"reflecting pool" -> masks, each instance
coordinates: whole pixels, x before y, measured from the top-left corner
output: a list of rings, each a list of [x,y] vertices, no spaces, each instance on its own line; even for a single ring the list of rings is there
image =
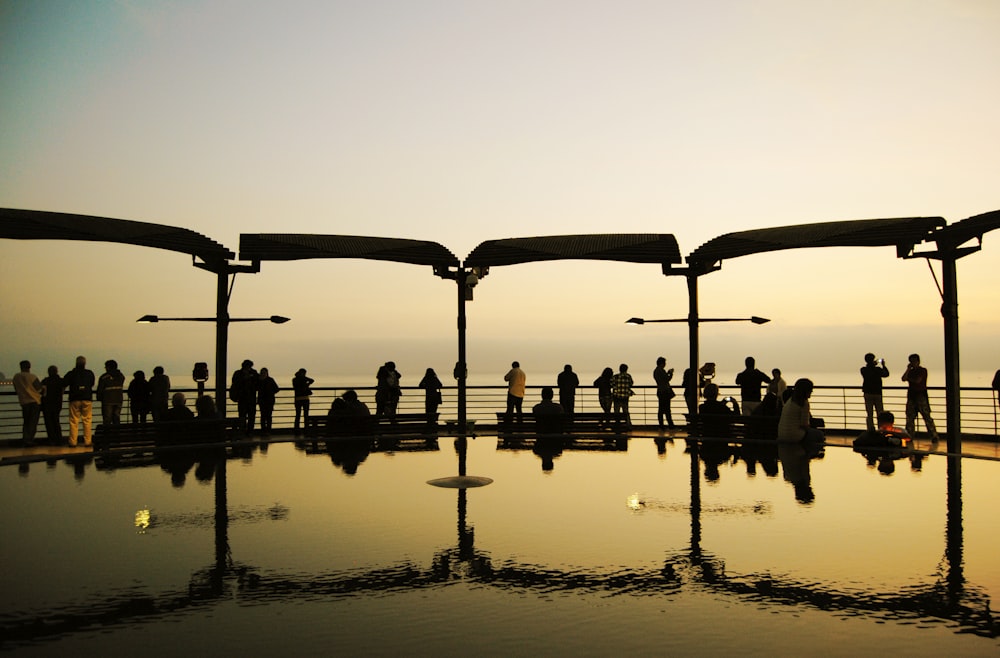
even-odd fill
[[[998,462],[931,455],[921,460],[869,460],[847,448],[832,448],[808,465],[808,485],[787,482],[777,453],[715,446],[692,452],[685,443],[633,438],[625,444],[536,445],[482,436],[466,442],[450,438],[410,445],[276,443],[229,454],[176,452],[149,458],[40,463],[0,468],[2,542],[0,546],[0,650],[32,655],[297,655],[343,652],[365,655],[618,655],[622,654],[735,655],[997,655],[1000,615],[992,611],[991,598],[1000,591],[1000,532],[994,519]],[[464,490],[427,484],[454,475],[492,478],[492,483]]]

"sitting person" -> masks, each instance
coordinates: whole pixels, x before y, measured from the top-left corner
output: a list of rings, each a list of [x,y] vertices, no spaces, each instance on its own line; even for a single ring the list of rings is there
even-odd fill
[[[890,448],[909,447],[911,438],[904,430],[894,427],[894,413],[887,411],[883,411],[877,415],[878,426],[875,431],[868,430],[864,432],[854,440],[853,445],[854,449],[873,448]]]
[[[724,438],[730,435],[728,417],[740,415],[739,406],[735,399],[730,396],[723,400],[718,399],[719,388],[715,383],[709,383],[704,388],[703,393],[705,400],[698,408],[702,423],[703,436]],[[732,403],[731,407],[726,403]]]
[[[175,443],[186,440],[191,431],[191,421],[195,420],[194,414],[186,405],[186,399],[183,393],[177,391],[173,396],[171,402],[171,408],[162,413],[157,422],[159,429],[160,439]]]
[[[565,413],[563,407],[558,403],[554,402],[554,391],[552,387],[543,387],[541,393],[542,401],[532,407],[532,414],[535,420],[538,434],[555,434],[564,432],[565,420]]]
[[[349,389],[333,401],[327,417],[327,429],[332,434],[371,434],[373,430],[371,423],[371,413],[366,404],[359,399],[355,390]]]
[[[791,394],[783,406],[778,426],[777,439],[779,445],[800,445],[806,458],[822,456],[825,443],[825,438],[822,432],[812,427],[812,419],[809,402],[814,386],[812,381],[804,377],[796,381]]]
[[[175,392],[171,399],[171,408],[165,411],[159,420],[168,422],[175,421],[185,421],[194,419],[194,414],[186,405],[186,398],[182,392]]]

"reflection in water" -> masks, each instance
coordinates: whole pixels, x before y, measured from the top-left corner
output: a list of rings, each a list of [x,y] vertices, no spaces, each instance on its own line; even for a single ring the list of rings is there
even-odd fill
[[[193,570],[188,588],[153,593],[113,587],[43,615],[27,609],[17,619],[5,618],[0,626],[5,647],[88,631],[98,627],[114,627],[162,618],[178,612],[206,609],[224,601],[290,603],[341,599],[361,594],[418,591],[464,582],[505,591],[570,592],[606,597],[625,595],[680,597],[686,593],[709,592],[741,602],[755,601],[771,605],[804,604],[814,609],[888,620],[938,619],[957,623],[961,631],[992,638],[1000,637],[1000,618],[991,611],[988,594],[965,581],[963,562],[961,459],[948,457],[946,545],[939,573],[932,580],[889,591],[854,589],[847,591],[841,582],[826,583],[770,573],[738,573],[727,569],[723,558],[702,548],[702,523],[711,523],[714,514],[771,515],[770,504],[702,506],[702,463],[707,481],[709,469],[732,458],[767,466],[766,471],[779,460],[786,480],[792,484],[800,501],[799,486],[812,487],[808,461],[800,454],[783,455],[779,447],[730,450],[720,461],[721,450],[713,446],[706,457],[702,446],[691,444],[685,449],[690,461],[689,504],[683,505],[633,497],[628,504],[631,509],[690,514],[690,534],[686,548],[666,549],[659,566],[623,569],[619,564],[584,568],[548,567],[507,558],[500,565],[484,547],[476,547],[476,532],[469,520],[469,491],[460,487],[456,492],[456,536],[430,555],[425,566],[409,558],[371,568],[338,569],[293,575],[235,563],[231,552],[229,530],[231,523],[283,520],[289,515],[286,507],[228,509],[227,455],[219,453],[214,461],[215,555],[211,565]],[[193,521],[197,515],[149,516],[149,528]],[[459,476],[466,475],[467,441],[455,440]]]

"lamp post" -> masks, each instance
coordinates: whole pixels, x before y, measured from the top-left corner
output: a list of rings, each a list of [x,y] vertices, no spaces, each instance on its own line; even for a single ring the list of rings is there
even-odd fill
[[[635,317],[626,320],[627,324],[643,325],[647,323],[687,323],[689,327],[689,365],[690,381],[685,384],[694,387],[694,396],[686,396],[687,400],[696,400],[689,407],[688,411],[691,416],[697,415],[697,408],[699,345],[699,327],[701,323],[714,322],[749,322],[759,325],[770,322],[770,319],[757,316],[753,316],[745,318],[700,318],[697,310],[696,277],[691,276],[689,280],[689,288],[696,288],[690,291],[691,308],[688,318],[666,319],[656,319],[652,320]]]
[[[261,321],[282,324],[288,322],[290,318],[274,315],[268,317],[250,318],[230,318],[223,305],[217,317],[193,317],[185,318],[161,317],[157,315],[148,314],[141,317],[135,322],[142,323],[155,323],[173,321],[196,322],[211,322],[216,323],[216,380],[215,401],[220,416],[226,418],[226,386],[228,335],[228,325],[233,322],[252,322]],[[220,282],[225,280],[220,276]]]

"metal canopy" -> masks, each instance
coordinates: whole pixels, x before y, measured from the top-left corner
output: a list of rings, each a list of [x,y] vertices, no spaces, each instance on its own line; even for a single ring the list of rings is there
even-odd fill
[[[640,263],[675,264],[681,262],[679,247],[673,235],[667,234],[591,234],[577,235],[513,238],[486,241],[477,246],[467,257],[465,264],[471,267],[487,267],[541,261],[576,259],[581,260],[601,260]]]
[[[436,242],[394,238],[336,235],[296,234],[240,234],[240,256],[241,260],[264,261],[295,260],[321,258],[353,258],[445,267],[458,265],[459,261],[448,249]]]
[[[957,247],[972,239],[976,239],[981,243],[983,236],[986,232],[1000,228],[1000,209],[967,218],[946,227],[938,231],[933,235],[933,239],[942,247]]]
[[[696,249],[687,257],[688,263],[715,263],[723,260],[752,254],[789,249],[819,247],[865,247],[896,246],[899,256],[910,252],[914,245],[927,239],[937,229],[945,225],[945,220],[940,217],[902,218],[839,221],[768,228],[730,233],[714,238]]]
[[[189,254],[208,262],[216,262],[234,258],[235,254],[220,244],[198,233],[187,229],[151,223],[85,215],[20,209],[0,208],[0,237],[14,239],[78,240],[128,244],[162,249]]]

